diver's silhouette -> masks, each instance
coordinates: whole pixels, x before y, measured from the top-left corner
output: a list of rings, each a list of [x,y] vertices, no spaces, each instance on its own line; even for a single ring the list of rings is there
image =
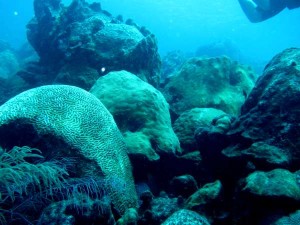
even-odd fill
[[[299,7],[300,7],[300,0],[239,0],[241,7],[248,18],[251,22],[255,23],[263,21],[272,17],[280,12],[285,8],[292,9]]]

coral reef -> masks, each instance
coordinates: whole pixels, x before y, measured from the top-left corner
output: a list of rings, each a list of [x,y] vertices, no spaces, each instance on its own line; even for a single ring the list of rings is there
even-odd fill
[[[144,31],[145,29],[129,23],[125,24],[119,19],[112,16],[106,11],[101,9],[100,3],[94,3],[90,4],[82,0],[73,1],[68,7],[62,5],[60,0],[53,1],[35,0],[34,3],[35,16],[27,25],[28,30],[27,35],[29,41],[40,57],[40,66],[50,68],[52,72],[48,72],[48,76],[55,78],[62,68],[66,69],[75,65],[82,65],[97,70],[100,76],[105,70],[105,73],[112,71],[125,69],[134,73],[141,78],[155,86],[159,85],[160,75],[160,67],[161,63],[157,50],[156,40],[153,34]],[[80,87],[80,76],[75,84]],[[64,81],[64,84],[69,84],[68,79],[59,81]],[[76,79],[76,74],[72,74],[74,82]]]
[[[0,223],[11,225],[44,224],[161,225],[177,224],[220,225],[266,225],[299,224],[300,192],[300,103],[300,48],[289,48],[277,55],[267,64],[263,73],[258,79],[252,69],[226,57],[220,56],[221,52],[239,59],[241,53],[229,41],[199,48],[197,54],[215,56],[211,58],[189,57],[178,51],[171,52],[164,57],[162,71],[155,36],[144,27],[139,27],[131,18],[124,22],[122,16],[114,17],[97,3],[90,4],[83,0],[72,0],[69,6],[63,5],[61,0],[34,0],[35,17],[28,23],[28,40],[36,52],[37,56],[25,45],[18,51],[13,50],[5,43],[0,41],[0,105],[9,98],[0,108]],[[19,62],[22,68],[15,74]],[[159,79],[162,72],[163,82]]]
[[[73,86],[59,85],[51,85],[28,90],[14,97],[0,107],[0,128],[1,144],[6,147],[13,143],[27,142],[29,145],[37,144],[42,141],[46,142],[45,146],[54,143],[62,142],[59,150],[55,152],[51,149],[41,149],[45,155],[54,155],[62,157],[77,157],[77,176],[81,177],[90,175],[99,176],[103,174],[107,182],[107,190],[115,207],[121,214],[125,212],[127,208],[137,207],[137,199],[131,169],[131,165],[126,152],[126,147],[122,137],[111,115],[103,105],[96,97],[82,89]]]

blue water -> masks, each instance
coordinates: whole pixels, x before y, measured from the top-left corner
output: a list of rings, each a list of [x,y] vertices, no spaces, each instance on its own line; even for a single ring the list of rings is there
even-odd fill
[[[300,31],[299,27],[300,17],[300,9],[290,10],[285,10],[278,15],[264,22],[254,24],[249,22],[241,9],[237,0],[161,0],[157,1],[149,0],[101,0],[102,7],[115,15],[122,14],[124,19],[131,18],[138,24],[142,26],[146,26],[158,38],[159,51],[162,55],[169,51],[177,49],[187,52],[193,52],[199,47],[217,41],[228,39],[235,43],[243,55],[253,59],[267,62],[271,58],[277,53],[288,47],[300,47]],[[0,39],[6,40],[14,47],[18,47],[26,41],[26,24],[33,15],[33,0],[0,0]],[[68,4],[71,0],[65,0],[64,3]]]

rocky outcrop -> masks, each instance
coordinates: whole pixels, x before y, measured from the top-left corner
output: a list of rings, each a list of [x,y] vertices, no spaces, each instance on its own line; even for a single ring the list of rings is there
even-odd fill
[[[66,71],[66,64],[70,68],[74,65],[81,65],[94,69],[98,71],[98,76],[105,74],[111,71],[125,69],[134,73],[141,78],[155,86],[159,84],[160,70],[160,58],[157,51],[156,39],[151,33],[144,28],[140,28],[131,22],[123,23],[121,17],[115,18],[106,11],[101,9],[100,3],[89,4],[82,0],[75,0],[67,7],[63,6],[60,0],[51,1],[49,0],[34,0],[35,17],[31,20],[27,26],[28,30],[27,36],[29,41],[39,55],[41,66],[51,68],[52,74],[48,74],[54,79],[63,67]],[[75,85],[80,86],[80,81]],[[64,83],[68,83],[67,79]],[[74,78],[77,75],[73,74]]]
[[[276,169],[268,172],[257,171],[251,174],[245,179],[244,183],[241,188],[242,192],[247,195],[251,196],[255,198],[260,197],[260,199],[266,203],[266,201],[272,202],[273,204],[278,203],[279,206],[283,201],[288,202],[291,204],[296,202],[300,203],[300,196],[299,177],[299,173],[291,173],[290,171],[282,169]]]
[[[299,116],[300,106],[300,91],[299,87],[300,79],[300,50],[295,48],[286,50],[274,57],[267,66],[263,74],[258,80],[253,90],[245,102],[242,108],[241,115],[234,124],[232,129],[228,134],[235,143],[235,148],[233,145],[223,153],[230,155],[234,151],[245,152],[242,154],[251,154],[252,160],[256,166],[262,166],[269,165],[271,162],[277,166],[284,167],[288,166],[293,169],[300,169],[299,163],[300,157],[300,153],[298,150],[300,146],[299,136],[300,134],[300,120]],[[267,163],[258,163],[262,160]]]

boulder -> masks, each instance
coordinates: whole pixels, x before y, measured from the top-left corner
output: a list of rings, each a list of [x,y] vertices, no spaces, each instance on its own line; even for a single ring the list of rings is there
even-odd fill
[[[198,186],[196,181],[194,177],[192,175],[186,174],[185,175],[177,176],[173,178],[172,179],[170,182],[170,191],[174,196],[178,196],[187,197],[197,190]]]
[[[219,180],[215,181],[216,182],[206,184],[202,187],[199,189],[188,198],[185,203],[185,207],[192,210],[196,208],[199,210],[200,206],[201,207],[204,209],[210,204],[220,198],[222,190],[222,184]]]
[[[100,3],[94,3],[90,4],[82,0],[75,0],[67,7],[61,4],[61,0],[49,1],[51,0],[34,0],[34,6],[35,16],[27,25],[28,30],[27,35],[29,41],[40,57],[40,62],[42,66],[49,67],[55,72],[51,75],[54,79],[63,67],[65,72],[66,68],[65,65],[71,64],[70,69],[75,65],[82,65],[97,70],[100,76],[112,71],[125,69],[134,73],[141,78],[155,86],[159,85],[160,75],[160,67],[161,63],[157,48],[156,40],[154,36],[144,28],[139,27],[133,23],[123,23],[120,17],[115,18],[106,11],[102,9]],[[64,84],[69,84],[67,79]],[[80,86],[79,80],[76,85]],[[76,79],[76,72],[73,79]]]
[[[287,170],[283,169],[274,169],[274,170],[267,172],[260,171],[256,171],[247,176],[244,183],[241,188],[241,191],[245,194],[253,197],[260,200],[257,201],[267,201],[275,203],[277,202],[277,205],[281,205],[281,202],[290,202],[291,204],[294,202],[300,202],[300,192],[299,173],[293,173]]]
[[[179,115],[185,111],[194,108],[215,108],[223,111],[228,114],[239,115],[241,106],[254,85],[255,75],[253,71],[248,67],[239,64],[226,57],[220,57],[216,58],[192,58],[185,62],[181,68],[177,73],[170,77],[168,82],[163,89],[163,93],[170,105],[172,110],[175,114]]]
[[[241,115],[232,126],[232,128],[227,134],[231,139],[234,144],[230,147],[236,148],[238,152],[248,149],[246,154],[251,154],[259,160],[263,157],[268,157],[267,161],[277,162],[273,165],[273,169],[277,167],[280,161],[281,167],[288,164],[291,169],[296,170],[300,169],[300,153],[298,149],[300,148],[300,119],[299,115],[300,107],[300,91],[299,87],[300,79],[300,49],[292,48],[284,51],[275,56],[266,67],[264,73],[258,80],[249,96],[242,107]],[[272,151],[273,159],[270,159],[271,149]],[[277,159],[273,158],[277,154]],[[257,160],[252,161],[256,164]],[[261,147],[267,145],[270,147]]]
[[[202,146],[198,146],[195,137],[195,133],[197,129],[202,128],[210,127],[212,124],[214,119],[218,118],[218,117],[226,115],[223,111],[211,108],[193,108],[182,113],[177,120],[173,123],[173,129],[180,141],[181,146],[184,150],[185,153],[194,151],[200,149],[198,148]]]

